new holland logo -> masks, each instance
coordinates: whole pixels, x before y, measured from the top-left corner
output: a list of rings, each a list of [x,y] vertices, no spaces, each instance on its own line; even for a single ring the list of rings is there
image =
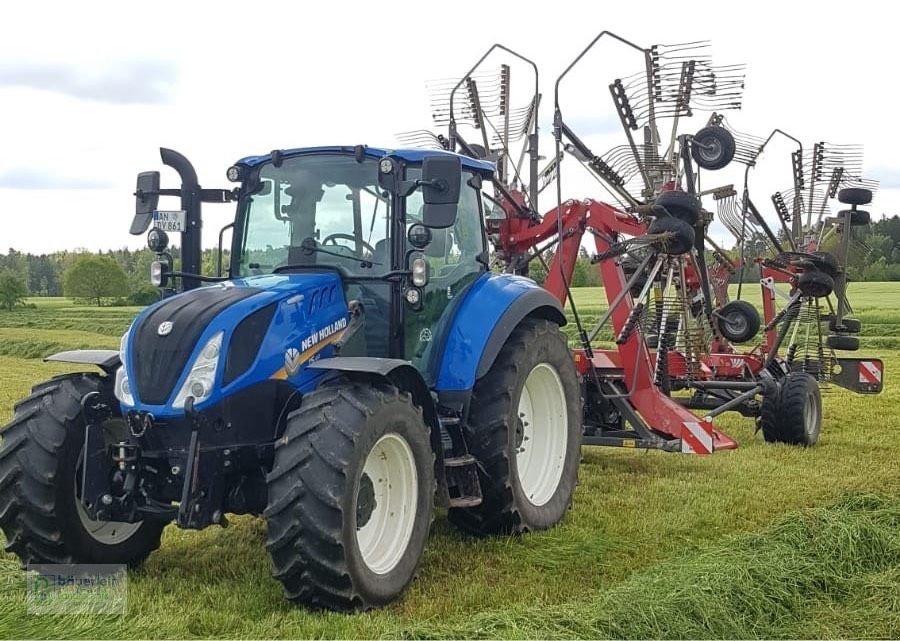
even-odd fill
[[[301,341],[301,350],[305,352],[306,350],[310,349],[319,343],[325,340],[337,332],[346,328],[348,323],[347,318],[340,318],[332,323],[312,332],[309,336]]]
[[[170,334],[173,328],[173,323],[169,321],[163,321],[158,327],[157,332],[159,336],[165,336]]]
[[[284,359],[284,364],[285,370],[288,376],[294,376],[299,371],[301,364],[301,354],[296,348],[290,348],[285,352]]]

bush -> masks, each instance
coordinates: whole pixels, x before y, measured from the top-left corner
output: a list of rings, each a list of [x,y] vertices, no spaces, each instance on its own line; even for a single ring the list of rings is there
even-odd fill
[[[17,305],[24,305],[24,300],[27,295],[27,288],[24,279],[16,273],[11,270],[3,270],[0,274],[0,309],[12,310]]]

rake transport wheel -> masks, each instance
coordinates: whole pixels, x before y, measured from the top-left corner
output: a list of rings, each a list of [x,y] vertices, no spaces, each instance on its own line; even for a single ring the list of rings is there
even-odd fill
[[[858,334],[861,330],[861,323],[858,319],[843,318],[841,326],[838,326],[836,318],[829,318],[829,330],[834,332],[839,331],[846,332],[852,334]]]
[[[804,271],[798,276],[797,285],[803,295],[816,298],[825,297],[829,296],[832,292],[834,288],[834,280],[831,276],[824,272],[818,271]]]
[[[658,234],[667,234],[667,239],[658,241],[659,248],[667,255],[681,255],[691,250],[694,245],[695,235],[694,228],[682,219],[675,217],[661,217],[653,220],[647,230],[647,234],[653,235]]]
[[[761,427],[765,441],[808,446],[814,445],[818,440],[821,428],[822,408],[820,389],[815,378],[805,372],[796,371],[788,374],[779,384],[775,394],[763,399],[761,410]]]
[[[817,269],[827,274],[833,278],[837,277],[841,271],[840,263],[834,255],[829,252],[817,251],[810,254],[813,263]]]
[[[540,319],[526,319],[514,330],[486,375],[477,381],[473,391],[465,434],[469,450],[480,462],[479,475],[483,497],[481,505],[469,508],[450,508],[448,519],[459,528],[476,535],[509,534],[550,528],[563,518],[570,504],[576,483],[581,451],[580,390],[574,365],[565,337],[555,323]]]
[[[693,138],[693,143],[691,147],[691,154],[697,165],[706,170],[715,170],[722,169],[730,163],[734,156],[736,149],[736,144],[733,136],[728,130],[718,126],[711,126],[702,128]]]
[[[681,220],[692,226],[697,222],[701,208],[699,199],[695,196],[686,192],[671,190],[662,192],[654,201],[654,205],[663,207],[668,212],[670,216]]]
[[[851,336],[836,334],[835,335],[831,335],[826,338],[826,343],[829,348],[844,351],[855,351],[859,349],[859,338],[855,336]]]
[[[58,564],[93,563],[139,565],[158,546],[165,523],[159,520],[125,523],[90,520],[80,500],[81,466],[85,429],[81,401],[88,393],[105,392],[112,399],[105,380],[94,374],[75,374],[57,378],[35,386],[31,395],[16,405],[14,418],[0,432],[0,524],[7,541],[6,549],[19,557],[24,565],[42,563]],[[103,425],[111,443],[125,424],[115,416]]]
[[[841,189],[838,193],[838,199],[840,203],[852,205],[865,205],[871,203],[873,194],[871,190],[863,188],[853,187]]]
[[[753,305],[744,300],[735,300],[724,305],[716,314],[717,327],[724,338],[730,342],[740,344],[750,340],[758,333],[761,323],[759,313]]]
[[[351,611],[367,609],[394,601],[413,580],[424,550],[432,518],[434,487],[434,458],[422,413],[408,395],[387,384],[338,378],[304,397],[300,408],[290,414],[284,436],[276,442],[273,468],[268,477],[268,505],[264,513],[268,528],[267,546],[273,561],[274,576],[282,583],[287,599],[318,609]]]

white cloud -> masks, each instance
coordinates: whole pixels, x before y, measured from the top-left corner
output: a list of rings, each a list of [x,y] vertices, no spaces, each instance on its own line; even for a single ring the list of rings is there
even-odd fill
[[[175,176],[159,164],[158,146],[170,146],[193,160],[204,187],[226,186],[223,171],[237,158],[280,148],[326,144],[394,145],[394,133],[429,126],[425,81],[461,75],[495,41],[535,58],[541,70],[543,154],[550,157],[553,80],[598,31],[608,28],[643,45],[712,39],[717,61],[748,63],[744,109],[728,117],[741,129],[761,136],[777,126],[806,139],[865,143],[868,167],[895,167],[896,139],[886,134],[898,91],[886,70],[895,36],[889,8],[866,0],[847,7],[759,2],[736,11],[718,2],[653,2],[622,4],[559,0],[552,3],[513,1],[486,3],[478,7],[426,2],[411,4],[360,2],[304,3],[190,3],[165,0],[148,5],[114,2],[72,3],[15,3],[4,9],[5,34],[0,44],[0,138],[3,142],[0,175],[22,168],[46,172],[49,188],[57,176],[76,176],[111,189],[11,189],[0,186],[4,215],[0,246],[40,252],[75,246],[96,248],[143,244],[127,234],[136,173],[161,168],[164,185],[171,186]],[[566,115],[604,135],[607,123],[616,121],[607,86],[613,78],[636,70],[633,54],[606,44],[565,82]],[[564,196],[606,198],[594,181],[565,166]],[[232,216],[230,206],[206,207],[205,242],[214,246],[218,228]],[[871,208],[874,214],[900,212],[900,191],[882,190]],[[761,202],[790,179],[788,174],[768,185],[761,175],[754,178]],[[714,177],[741,185],[742,177],[721,171]],[[700,129],[706,116],[700,113],[685,130]]]

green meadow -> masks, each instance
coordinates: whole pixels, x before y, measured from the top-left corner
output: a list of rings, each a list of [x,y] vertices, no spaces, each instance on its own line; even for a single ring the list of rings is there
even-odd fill
[[[227,529],[215,527],[199,532],[167,528],[161,548],[128,577],[128,616],[30,615],[25,610],[25,580],[15,556],[0,552],[0,636],[27,638],[323,638],[780,638],[900,638],[900,388],[892,382],[900,367],[900,283],[853,283],[850,294],[856,316],[862,323],[860,354],[885,359],[886,390],[878,396],[861,396],[830,387],[824,394],[824,423],[819,445],[806,449],[764,443],[752,420],[729,414],[717,419],[717,426],[737,439],[741,447],[706,457],[616,449],[584,448],[579,485],[570,515],[554,530],[513,538],[474,539],[458,532],[437,512],[419,577],[400,601],[382,610],[352,616],[308,611],[284,601],[265,549],[265,522],[253,517],[235,517]],[[59,350],[91,347],[114,348],[138,308],[94,308],[74,305],[63,299],[30,299],[37,307],[0,313],[0,425],[12,417],[13,405],[37,382],[78,367],[41,362],[42,357]],[[590,327],[607,306],[602,289],[578,289],[573,292],[584,323]],[[746,299],[758,301],[758,291],[748,287]]]

